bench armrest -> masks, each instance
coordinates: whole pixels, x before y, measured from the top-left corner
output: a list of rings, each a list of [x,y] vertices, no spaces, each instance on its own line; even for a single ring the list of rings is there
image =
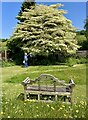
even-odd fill
[[[24,86],[28,84],[30,84],[30,78],[28,76],[22,83],[23,87]]]
[[[66,83],[64,84],[65,86],[73,88],[75,85],[74,81],[71,79],[68,84]]]
[[[75,85],[74,81],[71,79],[69,82],[70,86],[74,87]]]
[[[36,82],[35,80],[30,80],[30,78],[28,76],[22,83],[23,86],[25,86],[29,84],[32,84]]]

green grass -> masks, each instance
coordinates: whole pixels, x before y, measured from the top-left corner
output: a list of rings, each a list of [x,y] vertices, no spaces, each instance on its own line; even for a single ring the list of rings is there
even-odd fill
[[[23,68],[16,66],[15,68],[14,66],[12,67],[3,68],[2,71],[3,75],[4,73],[3,80],[4,82],[13,83],[21,83],[25,78],[29,76],[31,79],[35,79],[37,77],[41,74],[51,74],[55,76],[56,77],[61,80],[66,80],[64,81],[69,82],[70,79],[73,79],[76,84],[82,84],[80,85],[86,84],[86,66],[84,65],[79,65],[75,67],[59,66],[37,66],[35,67],[31,66],[27,68]]]
[[[23,89],[21,85],[20,84],[6,83],[4,84],[3,85],[3,91],[4,95],[3,100],[3,117],[5,117],[6,118],[10,116],[12,118],[39,118],[37,117],[46,118],[52,118],[50,117],[54,118],[57,117],[55,118],[72,117],[81,117],[85,116],[86,110],[85,103],[86,105],[85,101],[84,101],[86,97],[85,93],[86,93],[85,85],[77,85],[75,89],[74,90],[74,102],[73,106],[67,104],[63,104],[58,102],[48,103],[39,102],[31,101],[25,102],[19,99],[17,99],[19,95],[19,94],[23,92]],[[79,113],[76,113],[76,110],[79,110]],[[80,91],[82,95],[83,94],[84,95],[80,96]],[[83,102],[82,106],[80,103],[80,102],[82,103]]]
[[[2,68],[2,76],[3,74],[2,81],[3,82],[2,85],[3,94],[2,101],[3,99],[1,115],[4,118],[84,118],[86,115],[86,67],[87,69],[86,65],[78,65],[73,67],[63,66],[59,65],[61,66],[55,65],[57,66],[31,66],[27,68],[23,68],[19,66],[15,66],[11,67]],[[74,81],[75,81],[76,85],[73,92],[73,104],[72,105],[60,102],[53,102],[51,103],[31,101],[25,101],[25,102],[19,98],[19,96],[22,92],[23,94],[23,87],[21,84],[22,81],[28,76],[32,79],[34,79],[40,75],[40,74],[44,74],[43,73],[51,74],[55,76],[62,80],[62,79],[68,82],[71,77]]]

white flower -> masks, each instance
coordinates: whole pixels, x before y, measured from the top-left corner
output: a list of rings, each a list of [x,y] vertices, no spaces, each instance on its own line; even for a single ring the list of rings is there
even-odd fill
[[[10,116],[7,117],[10,118]]]

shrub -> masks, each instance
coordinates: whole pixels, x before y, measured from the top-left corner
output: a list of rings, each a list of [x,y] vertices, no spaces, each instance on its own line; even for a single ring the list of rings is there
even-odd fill
[[[77,64],[77,59],[76,59],[72,57],[69,58],[68,59],[67,57],[66,62],[68,66],[73,66],[73,65]]]
[[[88,58],[84,58],[80,57],[78,58],[72,57],[70,57],[66,59],[66,63],[68,66],[72,66],[76,64],[83,64],[88,63]]]
[[[88,58],[79,58],[77,63],[80,64],[88,63]]]

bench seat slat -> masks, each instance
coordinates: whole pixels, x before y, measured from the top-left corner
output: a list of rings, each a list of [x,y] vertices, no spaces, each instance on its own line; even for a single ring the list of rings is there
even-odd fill
[[[28,89],[26,90],[33,91],[31,90],[38,91],[49,91],[54,92],[54,87],[52,86],[47,86],[49,87],[43,86],[42,87],[41,85],[40,90],[38,86],[30,86],[26,88]],[[70,90],[68,89],[65,88],[67,87],[56,87],[56,92],[70,92]]]

